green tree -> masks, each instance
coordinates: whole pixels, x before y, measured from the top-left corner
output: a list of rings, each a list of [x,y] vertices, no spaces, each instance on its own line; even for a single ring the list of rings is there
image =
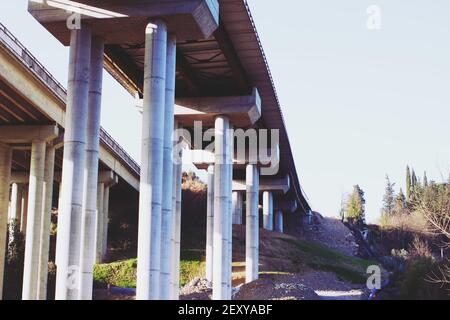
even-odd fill
[[[354,223],[365,223],[365,201],[364,194],[363,190],[358,186],[360,185],[355,185],[351,194],[347,202],[347,211],[346,215],[349,221],[351,221]]]
[[[386,184],[385,193],[383,197],[383,203],[382,214],[386,214],[390,216],[393,214],[395,207],[395,196],[394,187],[395,183],[391,183],[391,182],[388,175],[386,175]]]
[[[412,170],[412,178],[411,189],[411,193],[409,201],[409,208],[414,209],[416,205],[420,202],[424,191],[420,181],[417,177],[414,170]]]
[[[411,172],[409,166],[407,166],[406,177],[406,198],[407,202],[409,202],[411,198],[412,183]]]
[[[397,214],[403,212],[406,208],[406,198],[404,194],[402,189],[401,188],[395,200],[395,207],[394,212]]]

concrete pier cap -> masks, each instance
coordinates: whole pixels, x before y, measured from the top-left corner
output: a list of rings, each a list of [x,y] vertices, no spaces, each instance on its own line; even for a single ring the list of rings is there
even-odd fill
[[[263,171],[266,168],[269,174],[260,174],[263,176],[271,177],[278,174],[279,170],[280,156],[278,146],[273,149],[262,149],[258,150],[255,158],[248,156],[248,152],[243,158],[235,149],[233,157],[233,168],[236,170],[244,170],[248,164],[254,164]],[[186,151],[184,161],[191,163],[199,170],[207,170],[208,166],[212,165],[215,161],[213,152],[210,150],[191,149]]]
[[[261,99],[257,88],[255,87],[249,95],[239,96],[215,97],[181,98],[176,98],[175,113],[175,117],[182,128],[193,128],[195,121],[201,121],[203,127],[214,127],[215,118],[220,115],[226,116],[235,128],[248,128],[253,126],[262,116],[261,105]]]
[[[298,208],[298,202],[295,200],[281,200],[275,199],[274,202],[274,211],[278,211],[285,212],[294,213]]]
[[[4,143],[30,143],[35,140],[49,142],[58,137],[59,129],[57,125],[13,125],[9,126],[0,126],[0,141]]]
[[[262,192],[271,192],[277,195],[283,195],[287,194],[291,187],[291,183],[289,175],[284,175],[286,176],[280,178],[278,177],[261,177],[260,180],[259,190],[262,194]],[[246,180],[234,180],[232,185],[233,191],[246,191]]]
[[[141,43],[145,42],[145,31],[150,19],[163,19],[171,33],[174,33],[179,41],[195,40],[208,38],[217,28],[219,24],[219,5],[218,0],[173,0],[169,1],[153,0],[75,0],[71,1],[63,0],[29,0],[28,11],[37,20],[53,35],[62,43],[67,46],[70,44],[70,31],[85,22],[91,26],[93,35],[103,38],[106,44]]]

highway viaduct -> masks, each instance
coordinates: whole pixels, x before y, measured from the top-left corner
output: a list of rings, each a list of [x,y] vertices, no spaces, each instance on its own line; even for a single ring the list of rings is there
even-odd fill
[[[57,201],[58,216],[56,300],[92,300],[92,271],[95,262],[101,262],[107,248],[107,232],[110,191],[127,196],[139,192],[139,210],[137,299],[178,299],[181,219],[181,153],[197,167],[208,171],[208,193],[206,263],[206,277],[213,283],[213,299],[231,299],[232,224],[246,224],[246,282],[258,279],[260,207],[262,207],[262,224],[265,229],[283,232],[287,225],[283,218],[308,212],[310,208],[301,189],[279,103],[266,59],[247,4],[242,0],[182,0],[165,3],[158,1],[116,1],[87,0],[72,2],[76,7],[66,8],[67,1],[29,1],[29,12],[64,45],[70,46],[69,76],[67,92],[5,27],[0,27],[0,261],[4,261],[8,217],[18,220],[26,236],[23,300],[45,299],[50,216],[53,205]],[[142,98],[142,138],[142,156],[140,166],[100,127],[100,116],[103,68],[107,70],[130,94]],[[244,146],[244,156],[239,156],[239,138],[235,133],[241,130],[272,130],[278,132],[280,141],[271,141],[262,154],[271,154],[271,163],[264,162],[259,154],[254,160],[248,155],[252,146]],[[185,137],[198,134],[198,122],[202,136],[212,131],[214,149],[207,149],[204,143],[196,143]],[[80,18],[78,28],[69,28],[68,20]],[[54,185],[59,186],[58,199],[52,198]],[[2,285],[4,262],[0,266],[0,289]],[[269,174],[263,173],[275,165],[277,170]],[[173,129],[183,130],[179,140]],[[262,143],[257,140],[256,148],[261,149]],[[82,13],[75,16],[67,10]]]

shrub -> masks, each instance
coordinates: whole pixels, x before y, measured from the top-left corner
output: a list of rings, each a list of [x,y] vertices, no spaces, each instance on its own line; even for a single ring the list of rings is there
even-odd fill
[[[14,219],[8,226],[7,238],[8,240],[8,246],[4,276],[4,300],[20,300],[21,298],[23,278],[24,254],[25,250],[25,239],[23,234],[21,233],[18,221]]]
[[[430,257],[422,257],[410,261],[407,266],[406,270],[400,281],[400,296],[402,299],[415,300],[425,300],[444,299],[448,299],[444,289],[428,281],[430,275],[436,267],[436,263]]]
[[[410,246],[410,252],[412,257],[417,258],[427,258],[434,259],[433,256],[432,251],[428,243],[428,242],[422,240],[417,236],[415,236],[413,241],[411,245]]]

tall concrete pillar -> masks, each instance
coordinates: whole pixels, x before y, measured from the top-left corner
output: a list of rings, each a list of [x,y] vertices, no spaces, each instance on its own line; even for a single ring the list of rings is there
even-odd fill
[[[259,171],[256,165],[247,165],[246,172],[246,283],[254,281],[258,279],[259,267]]]
[[[273,193],[267,191],[263,193],[263,225],[264,229],[271,231],[273,231]]]
[[[105,185],[104,193],[103,198],[103,216],[102,245],[102,261],[105,261],[108,252],[108,248],[107,244],[108,238],[109,216],[109,210],[110,192],[110,188],[114,185]]]
[[[68,89],[65,125],[61,196],[58,221],[58,235],[57,242],[58,260],[56,286],[56,300],[75,300],[79,298],[81,265],[80,260],[82,213],[83,201],[84,175],[86,152],[88,107],[91,45],[91,31],[89,26],[83,24],[81,29],[76,29],[71,31]]]
[[[214,250],[213,257],[214,261],[213,274],[213,300],[230,300],[228,285],[229,281],[228,279],[229,273],[228,267],[229,261],[229,252],[228,248],[229,244],[229,230],[228,225],[231,225],[230,195],[231,183],[228,164],[230,148],[229,149],[230,137],[228,134],[229,124],[229,119],[224,116],[217,116],[215,123],[215,169],[214,178],[215,182],[214,191]]]
[[[285,232],[284,231],[283,218],[283,212],[279,210],[275,214],[275,231],[281,233]]]
[[[105,220],[103,206],[104,208],[104,195],[105,187],[104,183],[98,183],[97,190],[97,217],[96,240],[96,257],[95,261],[98,265],[103,262],[103,239],[104,219]]]
[[[11,194],[10,215],[10,222],[16,221],[14,223],[18,223],[20,218],[21,212],[21,193],[22,189],[20,185],[17,183],[12,183],[11,188]]]
[[[15,239],[14,238],[15,234],[14,231],[14,227],[20,226],[20,222],[22,209],[22,194],[23,186],[17,183],[13,183],[11,186],[11,199],[10,210],[9,221],[10,225],[9,232],[9,240],[8,238],[9,243],[13,243]]]
[[[180,152],[179,159],[179,163],[174,164],[174,186],[175,204],[173,208],[174,213],[175,217],[174,216],[172,251],[172,263],[171,265],[172,269],[171,274],[172,278],[171,283],[172,287],[171,300],[179,300],[180,278],[180,264],[181,242],[181,218],[182,190],[182,161],[181,163],[182,152]]]
[[[97,219],[97,194],[99,155],[101,106],[102,95],[104,43],[103,39],[96,37],[92,38],[91,51],[90,69],[87,124],[87,132],[86,159],[84,171],[84,189],[82,219],[81,242],[81,277],[79,294],[78,298],[81,300],[91,300],[93,292],[93,268],[95,260],[95,252],[96,244],[95,239]]]
[[[208,172],[207,185],[208,186],[207,193],[207,220],[206,243],[206,279],[211,282],[213,281],[213,256],[214,248],[213,244],[214,238],[214,165],[210,165],[208,168]]]
[[[62,189],[62,184],[60,180],[58,183],[58,202],[57,207],[58,211],[57,222],[57,230],[60,229],[61,224],[60,223],[60,216],[59,211],[60,213],[60,208],[62,207],[61,203]],[[58,266],[59,264],[59,256],[63,253],[59,250],[58,249],[58,242],[59,244],[58,235],[58,231],[57,233],[57,245],[55,255],[55,265]]]
[[[47,298],[48,260],[49,262],[50,238],[50,232],[53,197],[54,174],[55,156],[55,148],[52,146],[47,146],[45,158],[44,180],[43,189],[43,201],[41,215],[40,240],[39,255],[39,262],[37,296],[37,300],[46,300]]]
[[[234,191],[232,196],[233,206],[233,224],[238,225],[242,225],[243,223],[242,219],[243,211],[243,193],[236,191]]]
[[[171,257],[172,253],[171,246],[171,242],[174,214],[172,206],[173,172],[174,118],[175,90],[176,60],[176,37],[169,34],[167,44],[166,74],[165,97],[164,122],[164,139],[163,162],[163,177],[162,210],[161,233],[161,259],[160,290],[160,300],[171,300]]]
[[[0,300],[3,296],[3,285],[5,262],[6,248],[7,226],[7,217],[9,197],[11,171],[12,151],[10,147],[6,145],[0,144]]]
[[[139,217],[138,254],[137,281],[137,300],[156,300],[160,298],[160,268],[162,200],[164,125],[165,94],[166,76],[167,27],[163,21],[158,20],[147,26],[145,38],[144,81],[144,93],[142,135],[142,152],[141,169]]]
[[[229,201],[228,214],[227,226],[228,230],[228,260],[227,267],[228,265],[227,286],[228,292],[226,297],[232,298],[232,249],[233,231],[232,227],[233,223],[233,210],[232,212],[233,204],[232,196],[233,192],[232,190],[233,172],[233,167],[234,145],[234,131],[232,125],[230,125],[230,129],[228,133],[229,137],[228,146],[229,150],[228,157],[228,182],[229,180],[228,188],[228,197]]]
[[[29,185],[28,218],[25,248],[22,297],[23,300],[36,300],[38,296],[37,292],[38,282],[38,273],[36,269],[39,265],[40,235],[43,203],[44,177],[46,150],[46,145],[45,141],[33,141],[32,146]]]
[[[28,193],[29,187],[28,185],[24,185],[22,191],[22,197],[21,206],[22,206],[20,222],[20,230],[25,236],[26,234],[27,224],[28,218],[27,220],[28,212]]]

